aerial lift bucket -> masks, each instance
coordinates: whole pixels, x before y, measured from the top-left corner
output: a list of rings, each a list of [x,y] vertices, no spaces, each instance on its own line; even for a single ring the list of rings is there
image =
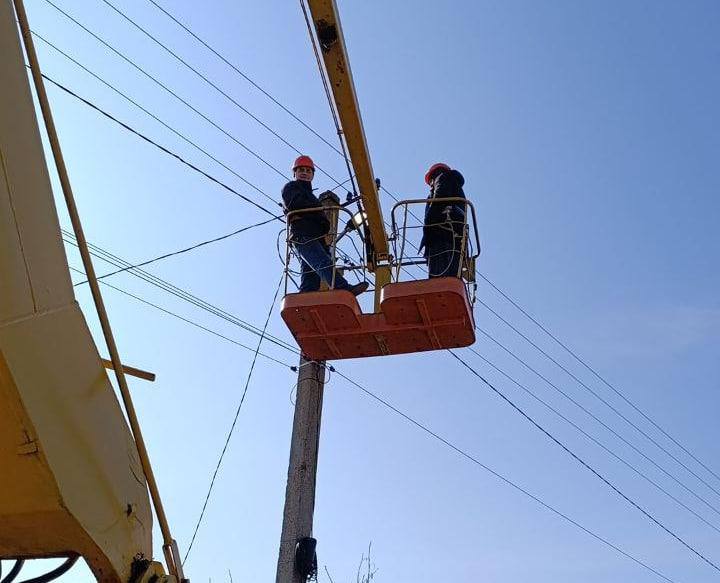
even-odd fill
[[[317,360],[332,360],[409,353],[469,346],[475,342],[474,320],[463,281],[455,277],[393,283],[383,286],[379,313],[363,314],[356,298],[348,291],[338,290],[289,294],[283,300],[281,314],[305,356]]]
[[[480,251],[474,208],[471,202],[463,198],[447,198],[441,204],[457,204],[471,210],[474,244],[470,244],[467,216],[464,220],[462,240],[458,252],[462,258],[458,266],[457,277],[443,277],[388,283],[380,291],[378,309],[373,313],[363,313],[354,295],[347,290],[335,290],[287,294],[283,299],[281,315],[305,356],[314,360],[331,360],[389,355],[466,347],[475,343],[475,325],[469,288],[475,289],[475,261]],[[427,204],[426,198],[398,202],[393,208],[392,217],[393,233],[404,240],[394,261],[399,279],[402,265],[418,264],[416,261],[403,262],[405,228],[397,229],[394,211],[399,207],[411,204]],[[286,271],[290,260],[290,236],[288,235],[286,258]],[[331,259],[335,265],[335,249],[333,245]],[[307,212],[295,211],[289,215]]]

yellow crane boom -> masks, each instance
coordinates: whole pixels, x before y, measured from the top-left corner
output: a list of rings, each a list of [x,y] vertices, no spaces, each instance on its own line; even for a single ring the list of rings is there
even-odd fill
[[[170,582],[158,563],[152,563],[152,515],[145,474],[135,442],[82,313],[75,299],[32,97],[11,0],[0,0],[0,199],[0,469],[0,558],[23,559],[82,555],[97,578],[102,583],[144,583],[154,576],[157,582]]]
[[[369,259],[369,268],[375,272],[375,305],[378,310],[380,293],[383,286],[390,282],[389,245],[376,182],[369,153],[339,16],[335,0],[308,0],[308,5],[336,110],[340,119],[341,127],[365,211],[367,215],[366,224],[373,254]]]

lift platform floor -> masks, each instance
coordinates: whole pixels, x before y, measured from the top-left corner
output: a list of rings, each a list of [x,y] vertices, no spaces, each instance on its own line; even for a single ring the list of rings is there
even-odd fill
[[[474,320],[464,284],[459,278],[447,277],[387,284],[382,291],[379,313],[364,314],[355,297],[348,291],[338,290],[288,294],[283,301],[281,314],[305,356],[315,360],[332,360],[409,353],[469,346],[475,342]]]

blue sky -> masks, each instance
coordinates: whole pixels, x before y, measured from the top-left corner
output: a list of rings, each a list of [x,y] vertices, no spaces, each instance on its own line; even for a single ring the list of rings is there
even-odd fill
[[[430,163],[443,160],[465,174],[466,191],[478,208],[483,250],[479,271],[542,322],[683,445],[717,472],[720,363],[720,237],[716,236],[720,209],[720,81],[718,72],[720,9],[715,2],[372,2],[338,3],[374,166],[385,187],[400,197],[425,196],[423,174]],[[379,582],[476,581],[657,581],[661,579],[598,542],[395,415],[335,375],[326,389],[315,521],[319,558],[336,583],[352,580],[370,540]],[[554,507],[677,582],[716,581],[718,573],[642,516],[444,353],[427,354],[337,363],[338,369]],[[124,362],[158,373],[157,383],[131,382],[173,531],[185,552],[250,366],[251,354],[109,289],[105,295]],[[129,134],[52,86],[48,90],[88,239],[134,263],[262,220],[262,213]],[[220,477],[186,568],[193,580],[267,581],[274,578],[289,450],[294,372],[259,359]],[[479,326],[707,502],[700,500],[481,334],[475,349],[710,522],[720,526],[720,496],[678,465],[491,313],[493,309],[720,492],[720,482],[691,460],[482,280],[475,315]],[[322,135],[332,140],[334,132],[299,5],[284,2],[196,4],[161,3]],[[28,0],[30,26],[276,199],[284,179],[66,19],[43,0]],[[277,224],[151,266],[148,270],[261,327],[282,268],[276,253]],[[62,7],[284,173],[295,154],[98,0],[65,0]],[[717,562],[718,534],[564,423],[468,350],[459,354],[559,439],[695,548]],[[118,6],[333,175],[345,178],[342,159],[144,0],[116,1]],[[44,72],[264,205],[269,201],[39,41]],[[122,273],[111,283],[251,346],[256,337]],[[95,333],[99,332],[87,288],[76,292]],[[292,365],[297,357],[266,343],[263,350]],[[291,339],[275,309],[270,333]],[[55,183],[61,223],[70,227]],[[78,256],[69,248],[69,264],[80,268]],[[386,216],[393,201],[382,197]]]

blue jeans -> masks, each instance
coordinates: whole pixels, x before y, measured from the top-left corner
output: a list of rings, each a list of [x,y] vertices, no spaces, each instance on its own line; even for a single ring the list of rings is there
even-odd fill
[[[332,289],[333,271],[333,262],[328,249],[322,238],[318,239],[301,236],[293,236],[293,246],[300,259],[301,269],[301,279],[300,292],[319,291],[321,280],[326,283],[328,287]],[[334,289],[347,289],[351,286],[340,274],[335,273]]]

